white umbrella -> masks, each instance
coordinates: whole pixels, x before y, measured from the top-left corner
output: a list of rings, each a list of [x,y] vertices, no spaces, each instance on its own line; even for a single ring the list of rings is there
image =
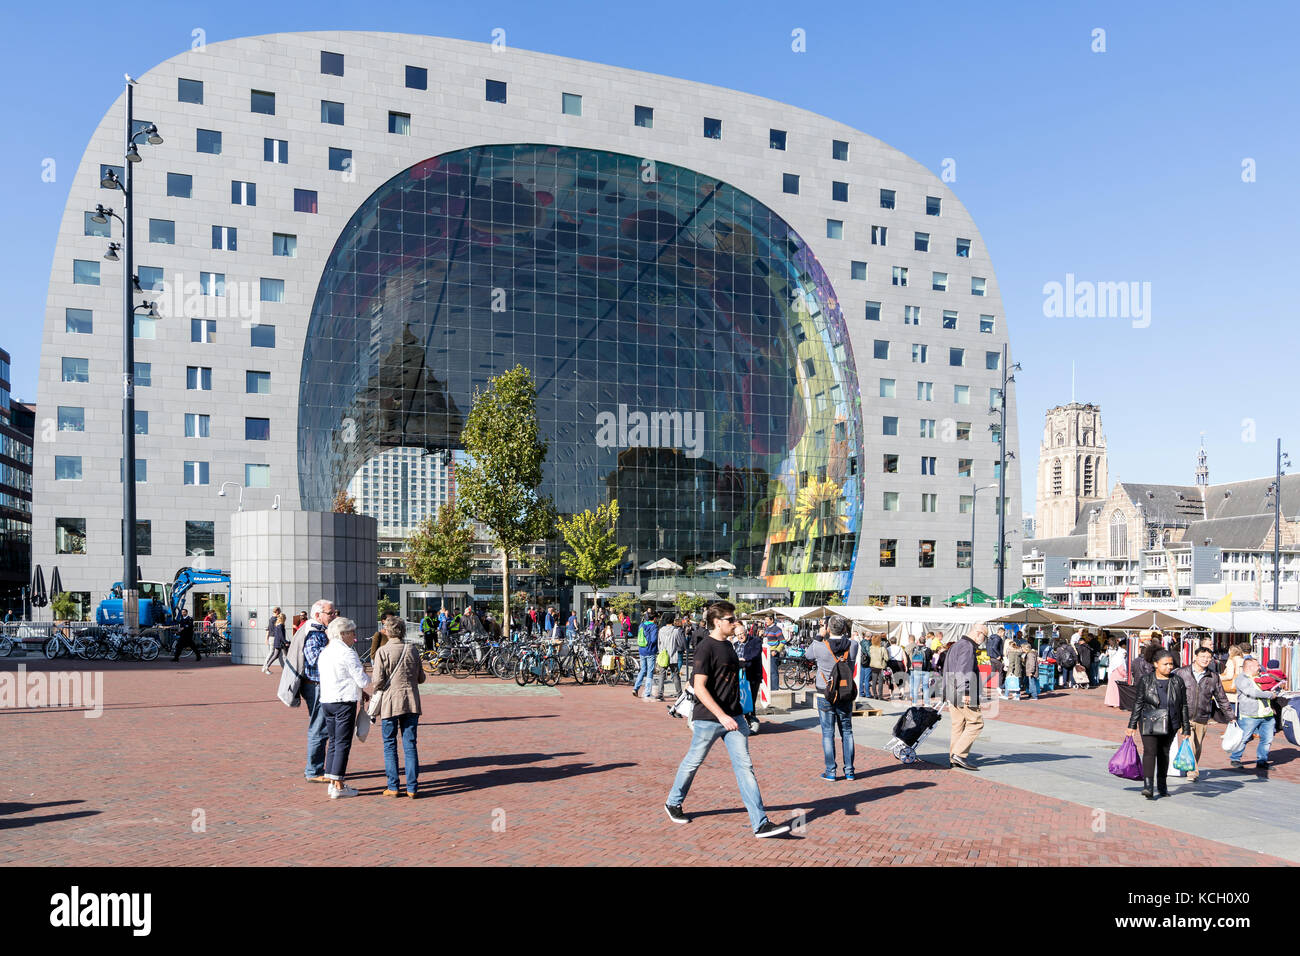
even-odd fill
[[[696,566],[698,571],[736,571],[736,566],[721,558],[714,561]]]
[[[668,557],[664,557],[641,567],[642,571],[665,571],[672,570],[679,571],[683,569],[682,566],[672,561]]]

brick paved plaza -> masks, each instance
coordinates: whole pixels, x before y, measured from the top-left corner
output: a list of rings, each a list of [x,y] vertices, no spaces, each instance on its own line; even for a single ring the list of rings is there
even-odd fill
[[[1212,772],[1228,763],[1212,730],[1205,763],[1213,783],[1194,786],[1173,780],[1173,797],[1151,804],[1138,797],[1138,783],[1106,776],[1105,761],[1122,736],[1124,716],[1101,705],[1102,691],[1061,693],[1035,703],[1003,705],[974,752],[989,762],[980,774],[942,769],[948,728],[942,724],[921,753],[935,760],[905,767],[870,742],[887,736],[894,717],[858,718],[857,782],[821,782],[820,737],[810,710],[772,718],[752,741],[753,758],[769,814],[778,821],[802,810],[807,823],[800,837],[754,840],[721,744],[701,769],[686,805],[690,825],[670,825],[661,807],[689,737],[683,722],[666,718],[663,705],[634,700],[626,687],[520,688],[491,679],[436,679],[423,686],[425,711],[419,730],[422,797],[417,801],[383,799],[383,756],[379,733],[353,747],[349,778],[362,797],[329,802],[323,785],[303,782],[306,714],[274,699],[276,680],[251,667],[206,660],[198,665],[104,663],[104,715],[92,720],[73,710],[0,710],[4,779],[0,787],[0,863],[35,865],[304,865],[324,862],[325,847],[347,843],[361,860],[393,864],[657,865],[690,863],[1025,865],[1284,865],[1297,859],[1293,843],[1279,839],[1277,856],[1228,838],[1231,821],[1293,795],[1300,766],[1295,749],[1278,737],[1271,781],[1252,770]],[[1104,797],[1080,803],[1049,794],[1073,792],[1067,773],[1087,764],[1083,782]],[[1056,741],[1092,740],[1093,757],[1053,750]],[[27,671],[67,669],[69,662],[27,659]],[[999,746],[1026,751],[1022,756],[996,757]]]

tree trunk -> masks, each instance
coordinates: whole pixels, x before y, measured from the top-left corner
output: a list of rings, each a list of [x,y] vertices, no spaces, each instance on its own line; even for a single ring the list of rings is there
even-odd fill
[[[508,552],[503,548],[501,552],[503,560],[503,619],[501,623],[503,638],[508,640],[512,633],[510,623],[508,574],[509,570],[508,565],[509,559]]]

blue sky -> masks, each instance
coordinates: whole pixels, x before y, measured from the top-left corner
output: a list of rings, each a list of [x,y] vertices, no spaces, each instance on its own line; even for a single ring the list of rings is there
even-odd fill
[[[1021,374],[1017,376],[1025,509],[1031,511],[1043,411],[1070,398],[1071,363],[1077,368],[1076,398],[1102,405],[1112,479],[1190,483],[1203,433],[1214,482],[1268,474],[1277,436],[1300,463],[1300,427],[1294,406],[1299,316],[1294,300],[1300,209],[1293,175],[1300,164],[1300,72],[1292,43],[1300,17],[1295,3],[1265,2],[1232,9],[1212,4],[1103,2],[827,4],[677,2],[636,3],[490,2],[453,6],[394,0],[382,5],[330,2],[175,4],[139,0],[129,6],[25,4],[8,12],[2,47],[11,83],[4,150],[0,154],[8,227],[0,236],[0,275],[8,294],[0,345],[12,353],[14,396],[34,401],[45,288],[69,181],[90,135],[121,89],[122,72],[139,74],[188,47],[193,28],[205,29],[208,41],[282,31],[346,29],[425,33],[487,42],[502,27],[509,45],[732,87],[816,111],[876,136],[939,173],[945,157],[956,160],[954,191],[971,212],[991,253]],[[1150,325],[1139,329],[1129,318],[1051,318],[1044,315],[1044,286],[1071,273],[1081,281],[1151,283]],[[56,158],[61,175],[54,184],[40,181],[43,158]],[[807,53],[791,52],[791,30],[806,31]],[[1254,160],[1255,182],[1243,182],[1243,160]],[[1097,28],[1105,30],[1105,52],[1092,51]]]

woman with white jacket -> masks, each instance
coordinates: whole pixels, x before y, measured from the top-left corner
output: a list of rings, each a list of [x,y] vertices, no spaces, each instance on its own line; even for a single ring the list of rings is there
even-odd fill
[[[328,736],[329,746],[325,767],[325,777],[329,780],[328,797],[332,799],[357,796],[359,791],[346,785],[344,781],[358,706],[372,684],[355,650],[356,626],[353,620],[337,616],[327,627],[328,643],[321,651],[318,660],[320,701],[325,713],[325,730]]]

